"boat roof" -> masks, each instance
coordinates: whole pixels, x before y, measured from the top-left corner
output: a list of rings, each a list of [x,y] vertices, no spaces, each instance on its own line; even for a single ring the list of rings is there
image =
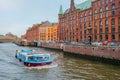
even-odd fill
[[[24,55],[25,56],[50,56],[50,54],[43,53],[37,52],[21,52],[20,54]]]

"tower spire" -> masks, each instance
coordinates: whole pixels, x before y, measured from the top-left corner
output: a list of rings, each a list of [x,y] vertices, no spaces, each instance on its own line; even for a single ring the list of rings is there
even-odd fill
[[[71,0],[70,11],[73,11],[75,9],[74,0]]]
[[[62,4],[61,6],[60,4],[59,14],[63,14]]]

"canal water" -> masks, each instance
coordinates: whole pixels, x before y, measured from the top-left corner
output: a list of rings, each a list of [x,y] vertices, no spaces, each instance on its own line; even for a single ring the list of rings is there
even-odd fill
[[[41,48],[23,47],[15,45],[16,44],[10,43],[0,43],[0,80],[120,80],[120,68],[119,66],[115,66],[102,63],[94,61],[91,61],[74,57],[72,56],[64,55],[64,53],[60,51],[57,51]],[[20,50],[22,49],[34,49],[44,53],[50,53],[52,58],[54,59],[54,60],[53,64],[48,66],[36,68],[28,68],[26,67],[21,63],[13,56],[15,56],[15,52],[16,50]]]

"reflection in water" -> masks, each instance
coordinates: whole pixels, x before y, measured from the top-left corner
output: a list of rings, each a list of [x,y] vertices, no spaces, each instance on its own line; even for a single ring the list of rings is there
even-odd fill
[[[64,55],[63,52],[57,51],[41,48],[23,47],[21,47],[11,43],[3,43],[1,44],[0,45],[0,65],[1,63],[0,70],[0,80],[120,80],[120,71],[119,66],[115,66],[102,63],[86,60],[78,58],[72,56]],[[44,53],[50,53],[53,60],[54,60],[53,65],[46,66],[44,67],[32,68],[27,68],[14,57],[15,53],[16,50],[20,50],[23,49],[34,49]]]

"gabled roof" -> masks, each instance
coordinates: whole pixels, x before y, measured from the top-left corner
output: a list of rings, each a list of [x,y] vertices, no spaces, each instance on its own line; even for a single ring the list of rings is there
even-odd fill
[[[76,9],[80,9],[80,11],[85,10],[91,7],[92,1],[93,0],[86,0],[86,1],[79,4],[76,4],[75,7]]]

